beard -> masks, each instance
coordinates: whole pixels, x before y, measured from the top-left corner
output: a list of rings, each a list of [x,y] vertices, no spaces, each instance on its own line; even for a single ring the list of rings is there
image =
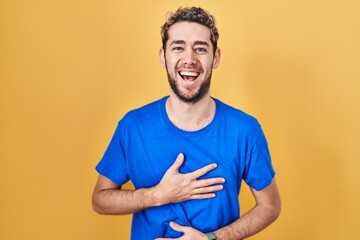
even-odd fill
[[[171,76],[166,66],[166,68],[168,79],[169,84],[172,90],[179,99],[184,102],[194,104],[198,102],[202,99],[203,99],[205,95],[209,92],[211,80],[212,73],[210,71],[210,74],[201,84],[198,90],[192,94],[186,94],[180,90],[179,83],[175,80],[175,76]]]
[[[170,85],[171,88],[177,97],[182,101],[186,103],[190,103],[194,104],[198,102],[209,92],[211,80],[211,75],[206,79],[202,82],[198,90],[194,93],[190,95],[188,94],[183,93],[180,89],[178,82],[168,73],[168,81]]]

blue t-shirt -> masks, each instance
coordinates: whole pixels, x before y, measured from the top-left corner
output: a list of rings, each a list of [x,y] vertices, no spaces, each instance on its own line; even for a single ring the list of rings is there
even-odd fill
[[[131,180],[136,189],[152,187],[159,183],[165,172],[174,162],[179,153],[185,154],[185,160],[179,171],[183,173],[191,172],[212,163],[217,163],[218,167],[200,178],[222,177],[226,179],[223,190],[216,193],[216,198],[201,200],[191,200],[179,203],[172,203],[157,207],[148,208],[133,215],[131,239],[140,240],[154,239],[158,237],[176,238],[183,234],[170,229],[169,222],[174,221],[182,225],[191,226],[204,233],[216,230],[231,223],[239,218],[240,212],[238,197],[242,179],[252,188],[260,190],[270,185],[275,174],[272,165],[266,139],[257,120],[243,112],[227,105],[216,99],[216,113],[210,124],[197,131],[185,131],[178,128],[170,121],[166,113],[165,104],[168,96],[135,110],[129,112],[119,123],[111,141],[103,157],[96,168],[98,173],[121,185]]]

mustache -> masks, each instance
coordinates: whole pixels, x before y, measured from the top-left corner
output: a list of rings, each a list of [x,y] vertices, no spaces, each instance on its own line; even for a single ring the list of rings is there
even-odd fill
[[[175,70],[177,71],[184,70],[195,70],[202,73],[204,71],[202,67],[200,66],[187,66],[183,65],[185,66],[176,66]]]
[[[175,71],[177,72],[181,70],[195,70],[201,73],[205,72],[204,71],[204,70],[202,66],[197,64],[195,65],[184,64],[180,64],[175,67]],[[168,71],[168,67],[169,67],[167,62],[167,58],[165,56],[165,66],[167,73]],[[212,70],[212,65],[211,68]]]

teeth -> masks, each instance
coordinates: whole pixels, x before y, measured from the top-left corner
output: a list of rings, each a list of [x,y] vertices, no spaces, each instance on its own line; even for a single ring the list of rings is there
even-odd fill
[[[195,77],[199,75],[197,74],[199,73],[195,72],[181,71],[180,74],[184,76],[195,76]]]

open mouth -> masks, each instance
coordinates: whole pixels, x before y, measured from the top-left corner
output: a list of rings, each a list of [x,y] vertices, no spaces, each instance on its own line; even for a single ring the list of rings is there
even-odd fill
[[[179,75],[183,78],[182,79],[189,81],[193,81],[199,76],[199,72],[189,71],[179,71]]]

